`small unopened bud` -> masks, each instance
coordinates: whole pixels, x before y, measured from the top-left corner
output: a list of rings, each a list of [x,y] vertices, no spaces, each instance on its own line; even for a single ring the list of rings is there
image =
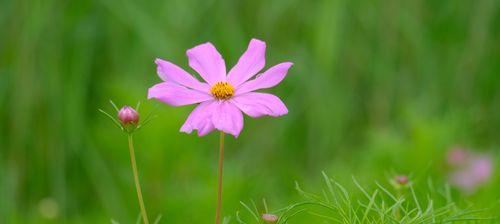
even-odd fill
[[[128,106],[123,106],[118,113],[118,117],[122,125],[125,129],[134,129],[137,125],[139,121],[139,115],[136,110]]]
[[[278,220],[278,216],[273,214],[263,214],[262,217],[263,220],[268,223],[276,223]]]
[[[409,180],[407,176],[403,175],[397,175],[399,176],[395,176],[394,179],[396,183],[402,186],[404,186],[408,184]]]

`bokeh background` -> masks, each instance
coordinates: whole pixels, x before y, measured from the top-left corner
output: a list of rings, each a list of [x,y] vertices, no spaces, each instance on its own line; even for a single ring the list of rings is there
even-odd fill
[[[175,108],[146,99],[147,89],[159,81],[153,61],[157,57],[167,59],[192,72],[187,65],[186,49],[207,41],[214,43],[231,68],[253,37],[267,41],[267,66],[288,60],[295,63],[286,79],[277,87],[268,91],[281,97],[291,113],[279,118],[245,119],[245,127],[239,138],[227,140],[224,193],[224,216],[233,216],[241,208],[239,201],[266,198],[271,208],[280,208],[300,199],[294,189],[294,181],[299,181],[307,190],[320,191],[322,170],[348,186],[352,175],[369,186],[375,181],[386,183],[392,174],[409,174],[415,183],[425,185],[429,179],[444,187],[449,171],[445,161],[446,152],[452,147],[462,147],[491,158],[493,165],[492,177],[473,192],[464,193],[452,186],[453,195],[460,205],[493,208],[498,205],[500,197],[499,159],[500,135],[500,3],[495,0],[434,1],[428,0],[323,0],[309,1],[289,0],[215,1],[173,0],[161,1],[99,0],[91,1],[39,0],[16,1],[3,0],[0,6],[0,223],[108,223],[111,218],[124,223],[133,223],[139,214],[125,137],[97,108],[114,111],[107,100],[112,99],[119,105],[142,103],[142,116],[153,110],[159,117],[136,135],[137,157],[146,204],[151,216],[163,215],[163,223],[211,223],[214,216],[218,134],[212,134],[202,138],[177,131],[194,106]]]

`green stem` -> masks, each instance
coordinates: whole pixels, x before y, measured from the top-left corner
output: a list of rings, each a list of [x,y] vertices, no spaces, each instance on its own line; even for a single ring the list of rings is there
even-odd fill
[[[220,224],[221,222],[221,217],[222,197],[222,181],[223,167],[224,147],[224,132],[221,131],[220,134],[219,156],[218,169],[218,185],[217,198],[216,217],[216,224]]]
[[[142,195],[142,192],[141,187],[139,181],[138,173],[135,156],[135,152],[133,142],[132,134],[128,134],[128,142],[131,160],[131,162],[134,178],[135,185],[136,189],[142,217],[144,224],[149,224],[148,218],[147,214]]]
[[[401,214],[399,206],[398,205],[395,209],[395,212],[396,220],[399,220],[397,221],[401,220]],[[402,196],[402,190],[400,188],[402,186],[398,186],[400,187],[397,189],[397,199],[400,200],[401,200]]]

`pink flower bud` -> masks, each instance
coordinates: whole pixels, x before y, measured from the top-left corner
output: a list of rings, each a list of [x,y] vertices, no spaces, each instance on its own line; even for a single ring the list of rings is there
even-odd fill
[[[139,120],[139,115],[136,110],[128,106],[123,106],[118,113],[118,117],[123,126],[132,125],[134,126],[138,124]]]
[[[396,183],[402,186],[404,186],[408,184],[409,180],[407,176],[403,175],[397,175],[399,176],[395,176],[394,179]]]
[[[278,216],[273,214],[263,214],[262,217],[263,220],[268,223],[274,223],[278,221]]]

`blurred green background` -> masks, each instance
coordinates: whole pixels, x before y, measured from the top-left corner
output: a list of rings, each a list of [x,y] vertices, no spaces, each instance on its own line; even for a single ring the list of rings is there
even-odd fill
[[[214,217],[218,134],[212,134],[202,138],[177,131],[194,106],[175,108],[153,101],[146,101],[147,88],[160,81],[156,74],[154,59],[160,57],[173,62],[190,71],[185,54],[187,49],[206,41],[214,43],[231,68],[253,37],[267,41],[267,67],[283,61],[291,61],[295,63],[283,83],[269,91],[281,97],[291,113],[281,118],[245,118],[245,127],[239,138],[227,139],[224,193],[224,216],[233,216],[240,208],[239,201],[266,198],[271,208],[279,208],[300,199],[294,189],[294,181],[298,181],[308,189],[320,190],[322,170],[349,186],[351,174],[368,185],[376,181],[386,183],[391,173],[412,174],[416,182],[432,178],[435,182],[444,184],[446,180],[445,152],[452,146],[460,146],[488,153],[498,165],[500,141],[500,2],[495,0],[434,1],[430,0],[327,0],[307,1],[291,0],[213,1],[175,0],[142,2],[129,0],[75,1],[49,0],[3,1],[0,8],[0,223],[107,223],[112,218],[124,223],[133,223],[138,212],[125,135],[96,109],[113,110],[107,101],[112,98],[118,105],[143,103],[142,116],[155,109],[159,117],[136,135],[137,158],[147,208],[151,216],[163,214],[163,223],[211,223]],[[500,198],[500,169],[495,164],[492,179],[471,196],[452,189],[461,205],[497,206]]]

